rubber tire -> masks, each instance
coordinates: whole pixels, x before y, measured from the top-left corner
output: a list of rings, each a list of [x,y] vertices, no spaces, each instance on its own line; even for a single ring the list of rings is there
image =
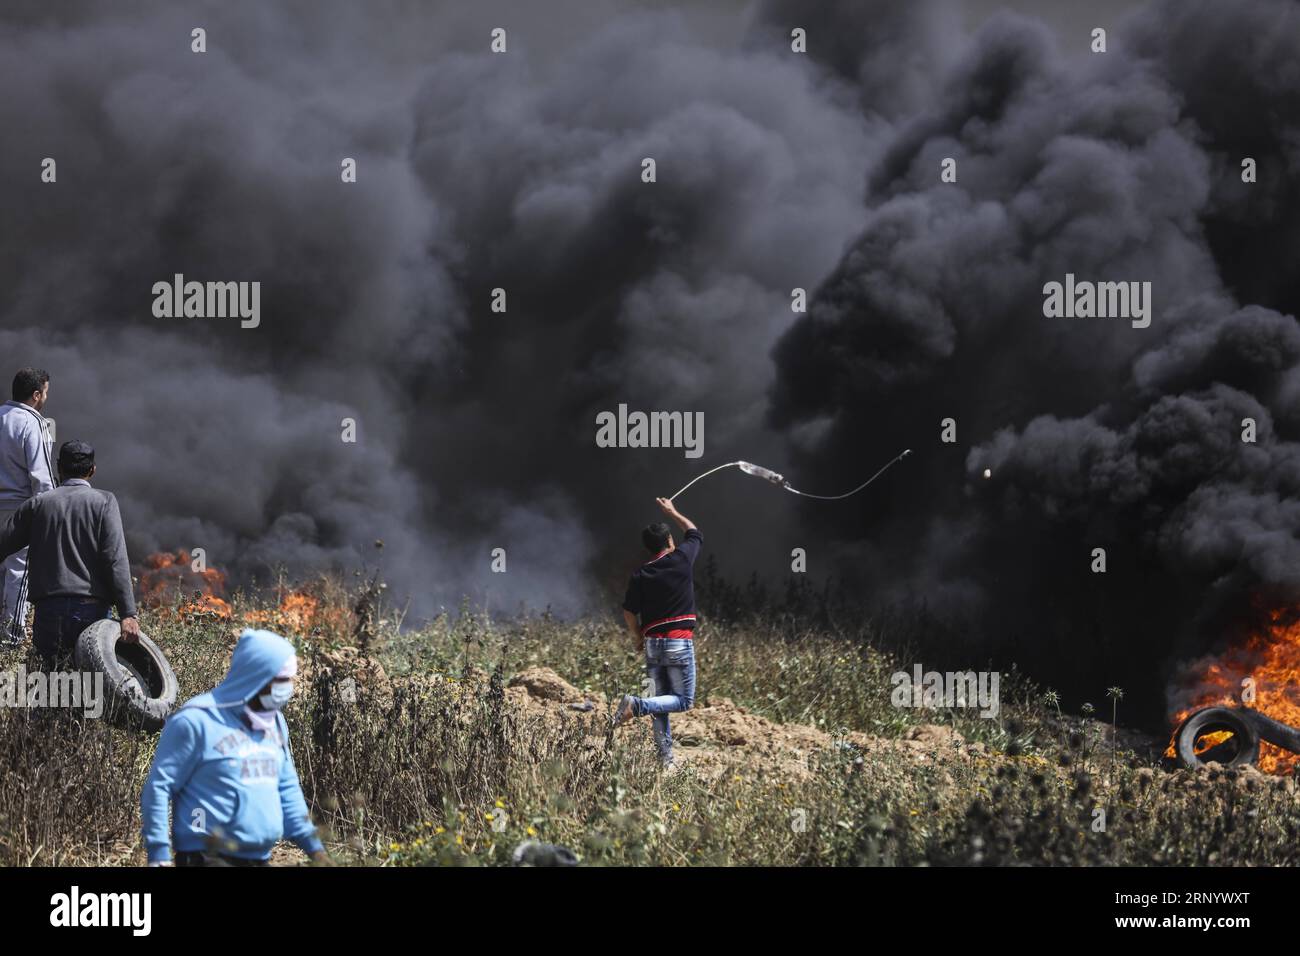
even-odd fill
[[[1202,766],[1207,762],[1202,756],[1198,756],[1194,750],[1196,740],[1205,733],[1217,729],[1230,730],[1238,742],[1237,753],[1225,763],[1219,761],[1227,768],[1257,763],[1260,747],[1260,738],[1255,728],[1240,716],[1236,710],[1226,707],[1208,707],[1191,714],[1175,732],[1175,749],[1178,761],[1182,767],[1192,769]]]
[[[106,617],[88,626],[78,638],[75,648],[75,663],[80,670],[103,673],[107,713],[110,717],[149,731],[160,731],[165,720],[175,707],[179,689],[175,674],[161,649],[142,632],[137,644],[120,643],[120,622]]]

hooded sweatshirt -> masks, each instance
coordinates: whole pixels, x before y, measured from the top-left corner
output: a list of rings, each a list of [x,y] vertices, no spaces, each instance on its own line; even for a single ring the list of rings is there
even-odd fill
[[[324,849],[309,814],[292,758],[285,719],[277,712],[274,733],[252,729],[243,714],[244,705],[270,683],[295,653],[290,642],[268,630],[244,630],[233,653],[227,677],[213,690],[189,700],[167,719],[141,797],[144,841],[150,863],[170,860],[172,844],[178,852],[209,850],[244,859],[266,860],[274,846],[286,836],[309,854]],[[174,804],[169,838],[168,806]]]

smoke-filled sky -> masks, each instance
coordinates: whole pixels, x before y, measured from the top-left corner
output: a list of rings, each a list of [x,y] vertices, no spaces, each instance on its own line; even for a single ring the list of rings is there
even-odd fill
[[[120,497],[132,553],[197,546],[240,579],[381,561],[393,591],[422,616],[467,594],[494,609],[604,607],[638,556],[637,529],[656,515],[652,502],[710,466],[742,457],[783,471],[798,488],[832,495],[855,485],[905,446],[916,452],[859,498],[807,504],[733,471],[705,481],[679,500],[730,574],[781,574],[795,545],[808,549],[810,573],[840,575],[876,603],[915,598],[975,621],[963,653],[1030,660],[1046,680],[1142,681],[1221,634],[1252,597],[1293,594],[1300,579],[1294,494],[1300,475],[1300,334],[1295,325],[1300,237],[1300,12],[1293,0],[1166,0],[1144,4],[861,2],[456,4],[312,2],[274,3],[8,3],[0,14],[0,356],[49,369],[59,438],[85,437],[99,448],[99,483]],[[1153,323],[1043,317],[1042,285],[1065,277],[1152,282]],[[260,280],[262,321],[154,318],[151,285],[178,272],[193,280]],[[704,457],[672,449],[597,449],[594,416],[618,407],[704,412]],[[793,287],[810,290],[808,314],[790,312]],[[1089,52],[1092,26],[1108,29],[1107,53]],[[489,53],[491,28],[507,29],[508,53]],[[808,54],[790,52],[791,28],[808,30]],[[1108,573],[1090,573],[1092,548],[1107,548]],[[358,183],[340,182],[341,158],[358,160]],[[1258,161],[1258,183],[1241,183],[1242,157]],[[207,29],[208,53],[190,52],[193,27]],[[39,181],[44,157],[58,160],[57,184]],[[340,441],[342,418],[358,420],[358,443]],[[494,547],[507,549],[507,574],[489,572]],[[957,159],[958,182],[939,182],[943,158]],[[1258,443],[1240,441],[1245,416],[1259,421]],[[957,419],[958,442],[939,442],[944,417]],[[658,182],[640,182],[644,156],[656,158]],[[495,287],[507,289],[508,312],[490,310]]]

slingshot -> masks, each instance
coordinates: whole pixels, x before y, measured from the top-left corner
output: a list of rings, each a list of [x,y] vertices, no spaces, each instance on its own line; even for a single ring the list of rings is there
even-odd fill
[[[762,478],[794,494],[810,498],[829,501],[845,499],[863,490],[894,464],[910,454],[911,449],[905,449],[864,482],[851,490],[839,495],[819,495],[801,491],[793,487],[782,475],[764,467],[744,461],[736,461],[717,466],[691,480],[668,500],[672,501],[700,480],[729,467],[737,467],[747,474]]]

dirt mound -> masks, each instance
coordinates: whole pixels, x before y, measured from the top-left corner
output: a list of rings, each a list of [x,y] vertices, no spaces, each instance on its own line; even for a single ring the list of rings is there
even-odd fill
[[[392,683],[381,663],[377,660],[364,654],[357,647],[346,646],[322,652],[317,659],[308,657],[300,663],[300,674],[305,684],[322,677],[330,679],[346,702],[351,703],[360,695],[371,695],[382,698],[391,694]]]
[[[928,746],[943,747],[956,747],[966,742],[963,736],[953,728],[934,724],[923,724],[910,728],[904,735],[904,740],[911,742],[920,742]]]
[[[530,697],[542,700],[564,703],[581,703],[584,699],[582,692],[566,681],[551,669],[543,667],[532,667],[511,678],[507,686],[524,688]]]
[[[773,722],[726,698],[713,697],[686,712],[672,715],[671,724],[677,762],[692,766],[701,776],[710,777],[752,769],[798,777],[810,773],[810,761],[820,752],[837,751],[859,758],[885,751],[920,764],[934,759],[938,752],[985,754],[983,744],[968,744],[958,732],[936,724],[913,727],[905,740],[884,739],[853,731],[834,735],[811,725]],[[548,667],[532,667],[508,680],[507,700],[527,715],[544,721],[577,720],[588,726],[594,746],[603,745],[603,731],[612,712],[612,703],[601,694],[586,695]],[[650,718],[632,719],[619,733],[651,735]]]

